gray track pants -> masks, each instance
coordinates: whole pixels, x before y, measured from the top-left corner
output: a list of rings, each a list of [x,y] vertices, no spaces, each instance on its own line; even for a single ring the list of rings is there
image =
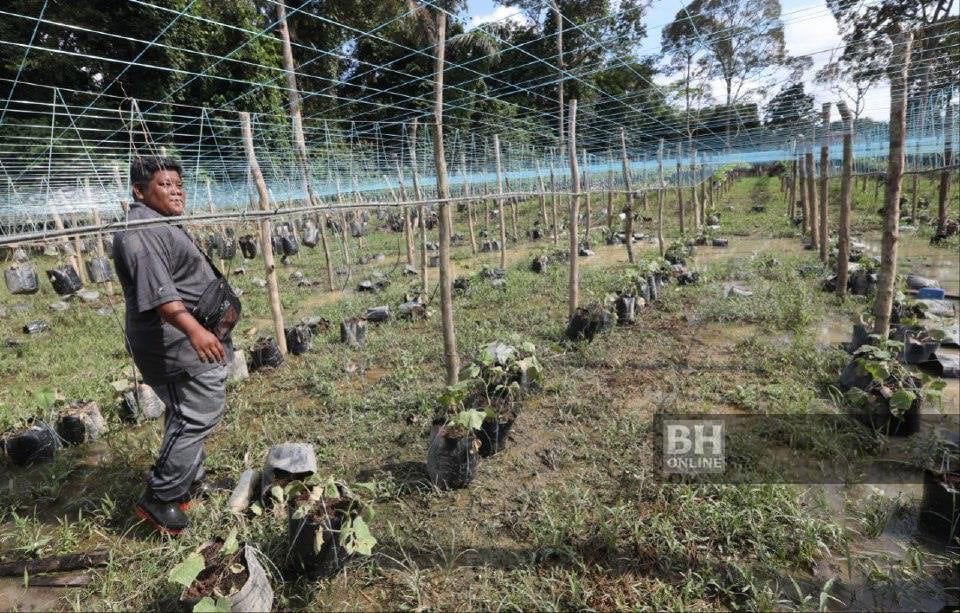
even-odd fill
[[[181,381],[150,385],[166,405],[164,437],[159,453],[148,480],[148,487],[158,500],[172,502],[185,495],[193,482],[203,476],[204,440],[220,420],[224,412],[226,371],[225,367],[219,366],[195,377]]]

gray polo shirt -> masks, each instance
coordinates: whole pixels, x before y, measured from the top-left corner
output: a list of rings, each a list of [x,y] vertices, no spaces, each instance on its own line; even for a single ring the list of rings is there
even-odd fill
[[[197,375],[218,366],[201,361],[185,335],[175,327],[163,321],[156,310],[157,306],[181,299],[189,311],[194,308],[204,291],[216,277],[209,262],[181,228],[171,222],[139,228],[131,228],[117,233],[114,242],[114,258],[117,275],[123,289],[126,306],[126,337],[134,360],[146,383],[160,383]],[[163,215],[136,201],[130,207],[126,220],[163,219]],[[232,346],[228,338],[224,343],[228,359],[232,359]]]

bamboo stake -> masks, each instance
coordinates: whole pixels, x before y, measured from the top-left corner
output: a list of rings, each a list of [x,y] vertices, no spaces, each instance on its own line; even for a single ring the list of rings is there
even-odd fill
[[[583,188],[584,192],[583,196],[585,208],[585,232],[584,237],[588,243],[590,239],[591,223],[591,197],[588,158],[586,149],[582,149],[583,165]]]
[[[816,250],[819,240],[818,207],[816,187],[816,175],[815,162],[813,152],[813,138],[812,136],[805,155],[806,177],[806,187],[810,221],[809,230],[811,244]]]
[[[401,209],[403,216],[404,231],[405,239],[407,264],[411,266],[415,266],[414,240],[409,207],[403,205]],[[396,166],[400,197],[400,201],[406,201],[406,196],[403,176],[399,161],[397,161]]]
[[[944,119],[944,141],[943,168],[940,173],[938,191],[938,211],[937,236],[945,236],[947,219],[949,189],[951,172],[949,168],[953,165],[953,147],[952,143],[954,108],[948,99]]]
[[[694,214],[694,227],[695,231],[699,231],[702,224],[700,206],[697,191],[697,183],[696,179],[697,173],[697,165],[696,163],[697,151],[691,147],[689,152],[690,160],[691,184],[691,201]]]
[[[546,207],[545,187],[539,163],[539,161],[535,158],[534,160],[536,168],[539,190],[538,195],[538,199],[541,217],[542,216],[544,228],[549,227],[549,220]]]
[[[676,175],[676,185],[677,205],[679,224],[679,231],[681,236],[683,236],[685,232],[684,205],[681,173],[682,171],[681,161],[682,157],[682,143],[677,143],[677,150]]]
[[[263,253],[268,292],[277,344],[281,354],[287,355],[287,348],[279,290],[274,260],[274,256],[271,235],[271,220],[265,217],[259,222],[261,249]],[[263,211],[270,211],[269,194],[255,153],[249,112],[239,112],[245,152],[251,175],[259,196],[259,208]]]
[[[550,175],[551,193],[551,200],[553,220],[553,241],[555,246],[559,245],[559,218],[557,202],[557,186],[554,169],[553,162],[551,159]]]

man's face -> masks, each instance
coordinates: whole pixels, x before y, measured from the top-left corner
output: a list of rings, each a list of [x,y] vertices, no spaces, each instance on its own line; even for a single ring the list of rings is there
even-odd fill
[[[183,214],[185,207],[185,195],[181,175],[175,170],[166,170],[162,169],[155,172],[148,183],[144,186],[135,184],[133,188],[134,196],[147,206],[164,216],[178,216]]]

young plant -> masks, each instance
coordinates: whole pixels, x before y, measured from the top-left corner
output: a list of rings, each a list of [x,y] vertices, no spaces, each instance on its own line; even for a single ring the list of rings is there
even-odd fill
[[[870,392],[875,392],[887,399],[891,413],[897,417],[901,417],[919,400],[925,397],[932,399],[939,399],[946,384],[943,380],[923,375],[918,377],[904,366],[896,357],[903,348],[903,343],[871,336],[877,343],[876,345],[867,344],[860,347],[854,353],[859,374],[869,375],[870,383],[866,390],[858,387],[851,388],[845,396],[855,407],[868,408],[872,403]]]
[[[377,540],[370,531],[368,523],[374,517],[372,508],[353,496],[344,483],[329,477],[325,480],[311,479],[306,482],[296,481],[286,487],[286,498],[297,506],[290,517],[295,520],[302,520],[308,516],[320,514],[325,522],[324,530],[316,530],[313,546],[314,553],[319,554],[324,547],[326,532],[336,533],[337,544],[349,555],[357,554],[365,556],[371,555]],[[340,521],[338,529],[332,530],[330,518],[339,516]]]
[[[462,374],[465,382],[479,382],[485,394],[488,406],[504,401],[510,406],[535,384],[542,380],[543,368],[535,354],[535,346],[527,341],[517,347],[496,341],[479,349],[477,357],[463,369]]]
[[[195,612],[230,611],[232,603],[231,598],[242,586],[242,582],[232,581],[232,576],[248,572],[240,554],[240,545],[237,538],[237,530],[233,529],[224,540],[211,543],[204,548],[190,553],[179,563],[172,568],[168,575],[170,581],[183,587],[185,595],[193,594],[200,597],[191,609]],[[211,554],[207,551],[219,545]]]

